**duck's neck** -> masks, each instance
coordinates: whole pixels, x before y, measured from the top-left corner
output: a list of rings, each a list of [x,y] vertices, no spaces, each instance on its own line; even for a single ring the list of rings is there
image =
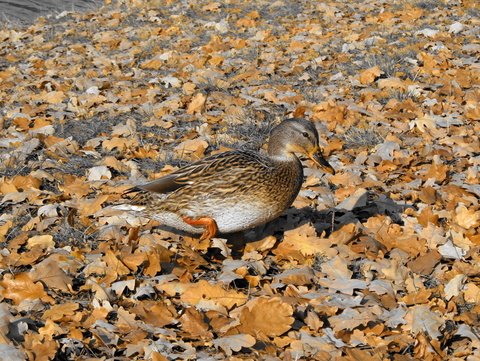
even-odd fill
[[[278,133],[276,134],[272,134],[269,141],[268,146],[268,155],[272,158],[276,159],[280,161],[286,161],[290,162],[294,161],[298,159],[295,153],[285,147],[285,142]]]

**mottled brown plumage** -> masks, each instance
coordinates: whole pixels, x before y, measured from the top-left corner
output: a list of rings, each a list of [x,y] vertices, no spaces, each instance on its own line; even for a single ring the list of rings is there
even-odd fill
[[[225,152],[210,156],[193,163],[155,181],[131,189],[126,193],[139,192],[131,201],[131,210],[147,217],[155,219],[167,225],[193,233],[203,233],[201,239],[214,237],[217,232],[228,233],[244,230],[267,222],[279,216],[292,204],[300,189],[303,178],[302,166],[295,153],[305,154],[320,168],[333,174],[334,170],[323,157],[318,146],[318,134],[313,124],[302,118],[292,118],[284,121],[272,130],[268,146],[268,154],[255,153],[237,150]]]

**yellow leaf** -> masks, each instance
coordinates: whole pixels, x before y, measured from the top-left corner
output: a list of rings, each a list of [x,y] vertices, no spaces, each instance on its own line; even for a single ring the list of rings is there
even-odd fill
[[[375,81],[383,72],[378,65],[373,67],[368,69],[363,72],[360,76],[360,82],[363,84],[369,84]]]
[[[41,282],[33,283],[29,276],[23,273],[21,273],[14,276],[10,274],[5,274],[4,279],[0,281],[0,285],[3,289],[2,292],[2,296],[8,299],[11,299],[16,306],[25,300],[31,300],[40,299],[45,302],[54,303],[54,301],[45,291]]]
[[[400,78],[390,77],[392,78],[382,79],[378,80],[377,84],[379,89],[384,90],[390,90],[399,89],[405,91],[407,91],[408,87],[406,83],[402,80]]]
[[[480,224],[479,220],[480,220],[479,214],[473,209],[469,209],[462,204],[455,209],[454,221],[460,226],[467,229],[470,228],[477,228]]]
[[[294,320],[293,316],[293,309],[291,305],[283,302],[280,298],[272,298],[260,297],[250,300],[241,310],[239,316],[240,325],[237,328],[240,333],[250,334],[258,339],[268,340],[265,336],[269,337],[278,336],[290,330],[292,324]]]
[[[203,109],[206,99],[206,95],[200,92],[193,97],[191,102],[190,103],[187,108],[187,112],[188,114],[201,113]]]
[[[53,321],[57,321],[61,320],[65,316],[69,317],[74,315],[76,310],[78,310],[80,304],[72,302],[70,303],[66,303],[52,306],[51,308],[43,313],[43,319],[50,319]]]
[[[54,248],[55,244],[51,235],[36,235],[27,240],[27,248],[30,249],[35,248],[33,247],[38,247],[45,250],[45,249]]]
[[[66,99],[66,95],[61,91],[54,91],[43,94],[42,99],[43,100],[51,104],[61,103],[62,101]]]

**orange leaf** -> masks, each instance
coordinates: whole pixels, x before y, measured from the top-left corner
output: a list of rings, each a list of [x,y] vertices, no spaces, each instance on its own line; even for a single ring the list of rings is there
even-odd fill
[[[473,209],[468,208],[461,204],[455,209],[454,219],[455,223],[462,227],[467,229],[472,228],[477,228],[480,224],[480,214]]]
[[[311,224],[307,223],[299,227],[290,231],[285,231],[283,240],[277,249],[277,253],[287,247],[287,249],[300,251],[304,255],[313,255],[319,253],[324,254],[331,246],[331,242],[330,240],[317,237],[315,229]]]
[[[27,274],[21,273],[15,276],[8,274],[4,275],[4,280],[0,281],[0,286],[4,288],[2,294],[5,298],[10,299],[17,305],[26,300],[31,300],[40,299],[45,302],[54,303],[54,301],[45,291],[41,282],[34,283]]]
[[[185,313],[179,318],[182,323],[182,329],[186,332],[192,337],[199,337],[205,339],[210,339],[214,336],[209,330],[208,324],[204,322],[203,318],[204,318],[202,314],[194,308],[191,307],[186,309]]]
[[[187,108],[187,113],[190,114],[198,113],[202,113],[204,105],[206,101],[207,96],[200,92],[193,97],[191,102],[190,103]]]
[[[66,274],[60,266],[59,261],[49,257],[40,263],[36,265],[35,269],[30,275],[33,281],[41,281],[49,287],[65,292],[70,292],[72,289],[72,285],[73,281],[71,277]]]
[[[368,69],[363,72],[360,76],[360,82],[363,84],[369,84],[375,81],[383,72],[378,65],[373,67]]]
[[[212,286],[205,280],[201,280],[196,284],[191,285],[181,296],[181,300],[192,305],[196,305],[203,300],[212,301],[229,309],[233,308],[236,305],[242,305],[247,299],[247,295],[233,290],[226,290],[219,286]]]
[[[49,310],[45,311],[43,315],[43,319],[50,319],[54,321],[58,321],[65,317],[67,319],[69,319],[69,317],[74,315],[79,308],[79,304],[74,302],[69,302],[71,303],[68,303],[57,305],[52,306]]]
[[[261,297],[250,300],[241,310],[239,316],[240,324],[236,329],[241,333],[245,333],[254,336],[258,339],[268,340],[265,336],[271,337],[278,336],[290,330],[292,324],[294,320],[293,316],[293,309],[291,305],[283,302],[278,298],[272,298]]]

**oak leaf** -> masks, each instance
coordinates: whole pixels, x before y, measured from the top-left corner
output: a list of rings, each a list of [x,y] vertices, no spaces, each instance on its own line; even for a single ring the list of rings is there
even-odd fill
[[[270,337],[278,336],[288,331],[291,327],[294,320],[293,315],[293,309],[290,304],[282,302],[280,298],[272,298],[261,297],[250,300],[241,309],[237,311],[240,325],[235,328],[241,333],[249,334],[265,341]]]
[[[49,235],[36,235],[28,239],[27,244],[27,248],[30,249],[37,247],[43,250],[45,250],[50,249],[55,247],[55,243],[53,240],[53,236]]]
[[[10,274],[6,274],[0,284],[3,289],[1,293],[6,298],[12,300],[16,306],[25,300],[30,300],[41,299],[43,302],[52,303],[56,302],[46,292],[41,282],[34,283],[28,275],[24,273],[21,273],[14,276]]]
[[[254,346],[256,342],[255,338],[250,335],[246,334],[240,334],[238,335],[227,336],[215,339],[212,341],[213,345],[220,348],[224,350],[225,354],[228,356],[232,355],[233,351],[237,352],[241,350],[243,346],[245,348],[250,348]]]
[[[43,313],[43,319],[49,319],[53,321],[57,321],[61,320],[65,317],[67,320],[76,313],[80,306],[77,302],[73,302],[66,303],[52,306],[51,308]]]
[[[331,246],[331,242],[327,239],[317,237],[315,229],[311,224],[307,223],[296,229],[285,231],[283,240],[277,249],[275,253],[280,254],[284,248],[286,253],[289,250],[296,250],[300,252],[304,255],[313,255],[319,253],[326,253]]]
[[[59,290],[63,292],[71,292],[72,290],[73,278],[67,275],[60,265],[59,261],[56,260],[50,257],[35,265],[34,271],[30,275],[33,281],[41,281],[51,288]]]
[[[479,227],[480,223],[480,214],[473,209],[468,209],[465,205],[461,204],[455,209],[453,220],[455,221],[455,223],[462,227],[467,229]]]
[[[193,307],[190,307],[185,310],[185,312],[180,318],[182,325],[182,329],[189,334],[190,338],[191,337],[206,339],[210,339],[214,336],[209,330],[209,326],[205,321],[203,315]]]
[[[434,339],[442,335],[439,330],[442,326],[444,322],[442,318],[438,313],[431,310],[431,306],[427,304],[428,305],[416,305],[411,308],[407,314],[406,319],[411,327],[412,334],[417,334],[425,332]]]
[[[229,309],[233,308],[236,304],[238,306],[245,303],[247,299],[247,295],[233,290],[226,290],[221,287],[212,285],[205,280],[201,280],[196,284],[188,285],[187,289],[181,295],[182,302],[187,302],[192,305],[196,305],[203,300],[210,300]]]

